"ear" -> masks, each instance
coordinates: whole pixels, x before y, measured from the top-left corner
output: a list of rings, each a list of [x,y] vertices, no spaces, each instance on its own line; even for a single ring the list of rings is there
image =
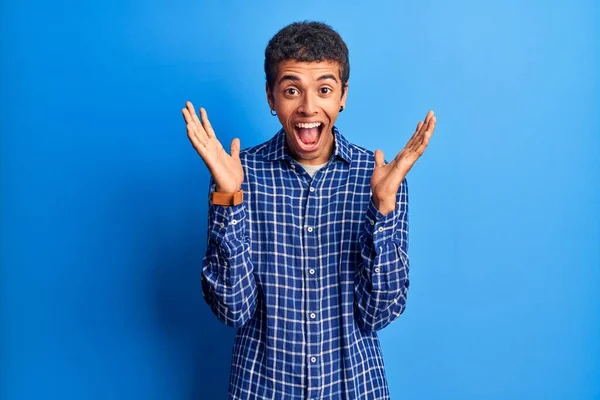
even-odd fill
[[[271,90],[270,90],[268,82],[266,82],[265,85],[266,95],[269,106],[271,110],[274,109],[274,99]]]
[[[345,108],[346,108],[346,104],[348,92],[348,89],[349,85],[347,81],[344,85],[344,92],[341,99],[340,105]]]

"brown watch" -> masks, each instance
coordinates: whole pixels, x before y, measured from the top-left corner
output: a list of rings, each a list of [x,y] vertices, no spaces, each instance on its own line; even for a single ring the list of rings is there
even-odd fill
[[[210,197],[212,205],[229,206],[233,206],[241,204],[243,201],[243,190],[239,190],[236,192],[219,192],[215,191],[211,193],[211,197]]]

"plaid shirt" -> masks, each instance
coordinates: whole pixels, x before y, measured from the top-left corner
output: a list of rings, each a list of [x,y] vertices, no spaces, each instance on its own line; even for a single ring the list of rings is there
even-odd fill
[[[288,154],[283,130],[261,145],[242,151],[240,155],[245,174],[243,203],[233,207],[209,206],[208,247],[202,270],[203,296],[218,319],[228,325],[238,328],[234,343],[229,392],[229,399],[388,399],[389,395],[380,346],[376,332],[394,321],[404,310],[409,283],[407,247],[408,231],[408,197],[406,180],[399,189],[396,209],[383,217],[371,202],[370,178],[374,167],[374,154],[350,143],[334,128],[335,150],[328,163],[312,177]]]

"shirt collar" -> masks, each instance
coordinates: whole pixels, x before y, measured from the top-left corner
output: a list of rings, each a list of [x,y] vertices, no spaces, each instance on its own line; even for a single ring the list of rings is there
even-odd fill
[[[282,128],[274,137],[267,142],[263,150],[265,159],[270,161],[290,159],[292,158],[287,147],[285,135],[285,130]],[[334,138],[335,142],[333,155],[338,157],[350,164],[351,162],[351,149],[349,143],[335,126],[333,129]]]

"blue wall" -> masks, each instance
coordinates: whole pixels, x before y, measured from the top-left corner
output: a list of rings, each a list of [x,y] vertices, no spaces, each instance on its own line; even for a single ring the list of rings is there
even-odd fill
[[[201,298],[200,267],[205,248],[207,171],[187,141],[180,110],[187,98],[206,108],[223,142],[239,135],[243,148],[264,141],[279,129],[264,98],[263,50],[270,36],[290,21],[308,19],[324,20],[338,29],[350,47],[352,67],[348,106],[337,123],[350,140],[371,149],[382,148],[389,159],[403,147],[418,120],[431,108],[438,114],[438,127],[427,153],[410,174],[412,279],[407,312],[380,335],[393,399],[600,399],[600,20],[600,6],[596,0],[548,1],[373,1],[369,7],[343,1],[267,2],[170,2],[164,1],[32,2],[2,2],[0,21],[1,58],[0,113],[1,150],[0,395],[1,399],[225,399],[233,330],[219,324]]]

